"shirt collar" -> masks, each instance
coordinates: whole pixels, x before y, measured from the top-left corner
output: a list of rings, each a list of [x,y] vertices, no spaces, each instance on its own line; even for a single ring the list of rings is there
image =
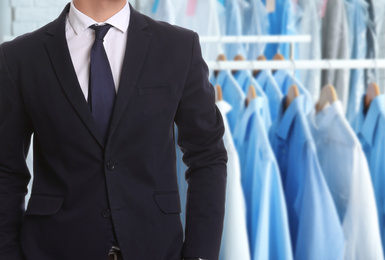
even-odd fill
[[[256,77],[256,81],[262,86],[264,86],[266,83],[268,79],[269,75],[269,72],[271,71],[265,70],[261,70]]]
[[[274,78],[279,86],[282,86],[284,83],[287,75],[287,71],[285,70],[277,70],[274,74]]]
[[[303,113],[303,111],[305,111],[306,104],[304,95],[300,95],[293,100],[290,105],[285,111],[284,108],[286,100],[286,97],[282,99],[279,110],[278,119],[277,117],[278,127],[276,133],[280,138],[286,140],[290,131],[293,122],[295,118],[299,113]]]
[[[86,15],[79,11],[71,1],[71,4],[68,16],[69,21],[76,34],[80,34],[84,32],[88,28],[92,25],[97,24],[99,25],[104,24],[109,24],[124,33],[127,31],[129,25],[130,15],[130,8],[127,1],[125,6],[117,13],[103,23],[99,23],[94,20]]]
[[[370,105],[369,109],[364,117],[363,123],[360,130],[360,134],[363,136],[367,143],[371,146],[373,146],[374,142],[374,135],[379,117],[381,116],[385,117],[385,94],[382,94],[373,99]],[[359,112],[363,114],[363,110]]]
[[[219,84],[222,88],[225,85],[228,73],[230,72],[227,71],[220,71],[220,73],[218,75],[216,80],[217,84]]]
[[[341,102],[339,100],[335,101],[326,107],[316,115],[315,114],[315,119],[316,127],[321,131],[327,131],[332,123],[332,122],[338,114],[344,115],[343,114],[343,108]]]
[[[245,109],[242,116],[241,117],[241,122],[238,124],[241,124],[245,127],[236,127],[236,129],[234,133],[234,137],[235,135],[238,141],[239,139],[242,143],[243,142],[247,133],[247,131],[246,127],[248,124],[250,119],[253,114],[257,117],[259,118],[261,124],[263,124],[263,119],[262,119],[265,115],[262,113],[267,113],[265,112],[263,103],[264,101],[262,97],[256,96],[258,97],[253,98]]]
[[[244,92],[248,92],[246,91],[245,90],[246,86],[245,86],[247,83],[247,81],[251,76],[248,71],[244,70],[243,70],[236,72],[234,75],[234,77],[237,81],[241,87]]]

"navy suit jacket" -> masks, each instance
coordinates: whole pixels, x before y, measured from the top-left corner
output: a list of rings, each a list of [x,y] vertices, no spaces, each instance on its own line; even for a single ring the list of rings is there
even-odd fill
[[[124,259],[153,260],[176,260],[182,257],[199,257],[213,260],[218,258],[223,223],[227,157],[222,140],[224,129],[222,118],[214,103],[214,91],[208,80],[208,69],[202,58],[197,34],[191,31],[153,20],[131,9],[127,46],[120,84],[112,117],[107,142],[103,142],[78,82],[71,60],[65,37],[65,23],[69,4],[58,19],[38,30],[0,46],[0,259],[57,260],[82,259],[105,260],[110,246],[110,236],[113,228]],[[184,161],[189,167],[185,177],[188,183],[187,213],[185,241],[180,220],[180,202],[176,177],[174,123],[179,127],[178,143],[184,154]],[[34,179],[31,197],[27,209],[24,209],[24,199],[30,177],[25,160],[33,132]]]

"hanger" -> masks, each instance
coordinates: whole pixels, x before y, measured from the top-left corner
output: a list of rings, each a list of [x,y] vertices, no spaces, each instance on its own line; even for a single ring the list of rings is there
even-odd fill
[[[338,100],[337,94],[333,85],[329,84],[327,85],[326,85],[322,88],[318,102],[316,104],[316,112],[318,113],[324,109],[324,108],[327,104],[331,104],[336,101]]]
[[[220,85],[216,85],[215,87],[216,93],[216,102],[224,100],[223,99],[223,94],[222,89]]]
[[[248,106],[252,100],[256,98],[257,96],[257,94],[254,86],[252,85],[250,85],[247,93],[246,100],[246,106]]]
[[[261,54],[263,55],[261,55],[256,59],[259,61],[266,61],[266,59],[265,55]],[[256,77],[260,72],[260,70],[254,70],[253,72],[253,76]]]
[[[278,53],[273,57],[273,60],[280,61],[281,61],[285,60],[284,56],[282,54]],[[277,71],[275,70],[271,71],[274,73]]]
[[[225,55],[223,54],[219,54],[217,58],[217,61],[226,61],[227,59]],[[215,70],[214,72],[214,76],[217,77],[220,71],[219,70]]]
[[[234,57],[234,61],[243,61],[246,59],[241,55],[239,54]],[[237,70],[233,70],[232,73],[233,74],[237,73],[239,71]]]
[[[278,53],[273,57],[273,60],[285,60],[284,56],[282,54]]]
[[[379,95],[380,95],[380,91],[379,87],[377,83],[373,82],[374,83],[369,84],[367,88],[365,97],[364,104],[365,111],[367,111],[368,110],[373,99]]]
[[[294,83],[292,86],[291,85],[286,96],[285,103],[285,109],[287,109],[290,105],[293,100],[300,95],[298,88]]]

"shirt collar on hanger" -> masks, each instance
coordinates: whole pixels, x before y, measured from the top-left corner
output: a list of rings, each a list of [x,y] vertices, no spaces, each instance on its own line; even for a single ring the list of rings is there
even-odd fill
[[[269,71],[271,76],[271,72],[268,70],[261,70],[255,78],[259,83],[263,83],[263,84],[267,81],[269,76]]]
[[[323,131],[327,131],[332,123],[334,119],[338,114],[342,114],[343,116],[343,110],[341,102],[338,100],[330,104],[317,114],[315,116],[316,127],[320,130]]]
[[[288,72],[285,70],[278,70],[273,74],[274,78],[279,86],[282,86],[284,83],[286,79]]]
[[[260,123],[264,124],[263,123],[263,119],[261,119],[265,116],[262,114],[267,112],[264,109],[263,103],[264,101],[262,97],[258,96],[254,98],[253,98],[245,109],[243,113],[242,114],[241,119],[238,123],[243,125],[245,127],[237,127],[234,134],[240,142],[244,142],[247,133],[246,126],[247,126],[252,115],[254,113],[256,117],[260,118]]]
[[[366,114],[366,116],[363,115],[363,112],[360,112],[364,118],[363,123],[359,132],[370,146],[373,146],[374,142],[374,135],[378,121],[378,120],[380,116],[385,117],[385,94],[382,94],[373,99],[370,105],[369,109]]]
[[[294,120],[296,116],[300,113],[304,113],[306,105],[305,103],[305,99],[304,95],[300,95],[293,100],[290,105],[285,111],[284,108],[286,102],[286,98],[283,98],[279,109],[279,114],[277,119],[279,123],[279,125],[276,131],[277,136],[285,140],[287,139]]]

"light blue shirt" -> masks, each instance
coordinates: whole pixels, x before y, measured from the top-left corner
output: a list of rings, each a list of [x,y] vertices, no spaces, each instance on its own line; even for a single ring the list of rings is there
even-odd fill
[[[254,86],[256,91],[257,96],[259,96],[263,98],[263,104],[265,111],[263,119],[267,131],[268,131],[271,125],[271,116],[269,106],[269,102],[268,98],[264,92],[261,87],[251,74],[251,72],[247,70],[240,70],[242,71],[237,71],[234,75],[234,77],[239,84],[241,88],[245,95],[247,95],[248,90],[250,86]]]
[[[276,11],[268,14],[269,24],[269,35],[296,35],[296,19],[294,11],[294,5],[292,1],[286,0],[275,0]],[[275,54],[280,53],[286,58],[284,59],[290,59],[290,44],[284,43],[271,43],[266,45],[265,55],[268,60],[271,60]],[[263,3],[266,4],[266,0],[263,0]]]
[[[378,96],[372,101],[369,110],[364,114],[364,97],[362,97],[360,109],[355,122],[354,123],[354,129],[358,136],[361,142],[368,161],[372,180],[374,188],[377,205],[379,222],[383,248],[385,248],[385,190],[384,186],[385,180],[385,94],[383,94]]]
[[[234,136],[236,146],[240,157],[241,165],[241,175],[242,185],[246,200],[247,212],[247,225],[249,237],[252,260],[288,260],[293,259],[290,239],[286,207],[278,166],[270,145],[263,120],[267,111],[264,108],[264,101],[262,97],[257,97],[251,101],[241,117],[236,129]]]
[[[181,205],[181,211],[180,216],[183,228],[185,228],[186,206],[186,199],[187,194],[188,184],[185,177],[185,174],[188,168],[184,163],[183,160],[183,154],[176,142],[175,141],[176,157],[176,164],[177,176],[179,192]],[[176,124],[175,126],[175,140],[179,139],[178,138],[178,132]]]
[[[376,38],[375,36],[376,41],[375,45],[377,48],[375,51],[375,58],[380,59],[384,59],[385,57],[385,0],[372,0],[371,3],[373,5],[374,17],[374,22],[375,30]],[[381,93],[385,93],[385,70],[381,69],[376,71],[378,81],[376,81],[380,87]]]
[[[241,10],[239,5],[238,0],[225,0],[226,16],[226,35],[233,36],[243,36],[242,15]],[[226,44],[225,49],[226,47],[226,56],[228,60],[233,60],[235,56],[239,54],[246,58],[246,52],[245,47],[243,43],[233,43],[231,44]]]
[[[379,32],[377,32],[377,28],[379,24],[383,18],[385,7],[384,9],[385,1],[383,0],[366,0],[369,5],[368,11],[369,17],[367,32],[367,48],[366,59],[372,59],[377,58],[379,53],[379,44],[378,40]],[[367,85],[373,82],[379,83],[378,73],[375,68],[370,68],[365,70],[365,84]]]
[[[316,143],[318,157],[324,176],[329,188],[336,206],[343,229],[346,241],[345,254],[344,260],[354,260],[369,259],[384,260],[375,198],[367,160],[360,143],[356,135],[345,117],[342,106],[341,101],[335,101],[316,114],[314,112],[310,117],[311,127],[314,139]]]
[[[299,92],[304,95],[305,103],[305,113],[308,114],[312,111],[313,107],[313,101],[311,96],[307,89],[294,77],[293,78],[293,74],[286,70],[277,70],[274,74],[274,79],[275,79],[283,94],[283,96],[287,94],[290,87],[294,84],[298,87]]]
[[[344,236],[333,200],[322,173],[317,157],[315,145],[311,135],[308,123],[304,112],[306,108],[305,96],[301,95],[292,101],[291,105],[284,111],[285,98],[282,102],[277,120],[274,123],[270,132],[270,139],[272,147],[277,159],[282,178],[288,210],[290,231],[294,254],[296,260],[324,260],[328,259],[332,260],[343,259],[344,247]]]
[[[297,16],[301,19],[297,25],[297,30],[298,34],[303,35],[311,35],[311,42],[305,43],[298,43],[298,60],[321,60],[321,18],[319,14],[319,11],[322,4],[323,0],[297,0],[297,6],[296,4],[295,9]],[[313,100],[317,100],[319,96],[321,87],[321,70],[313,69],[308,70],[299,70],[300,76],[301,81],[306,88],[312,96]]]
[[[363,0],[345,0],[345,5],[347,14],[350,36],[351,56],[352,59],[365,59],[367,52],[367,42],[366,40],[369,17],[368,8],[369,6],[367,2]],[[364,77],[364,69],[356,69],[351,71],[350,78],[350,82],[348,104],[346,114],[347,118],[349,122],[353,122],[354,119],[358,112],[360,104],[360,100],[365,91],[366,87],[366,83]]]
[[[269,25],[268,14],[264,5],[261,0],[244,0],[243,15],[243,29],[244,35],[250,35],[254,36],[259,35],[268,35]],[[247,59],[251,60],[255,60],[259,56],[263,54],[265,49],[266,45],[265,43],[252,43],[246,44],[247,52]]]
[[[210,78],[211,84],[215,86],[218,85],[222,88],[223,99],[232,107],[232,110],[226,114],[231,133],[233,133],[237,122],[241,113],[245,107],[245,100],[246,96],[230,71],[220,71],[216,78],[214,72]]]
[[[275,120],[277,116],[280,103],[283,97],[282,91],[281,90],[273,76],[270,70],[261,70],[255,78],[258,84],[259,84],[266,95],[269,101],[269,107],[272,121],[274,121]]]

